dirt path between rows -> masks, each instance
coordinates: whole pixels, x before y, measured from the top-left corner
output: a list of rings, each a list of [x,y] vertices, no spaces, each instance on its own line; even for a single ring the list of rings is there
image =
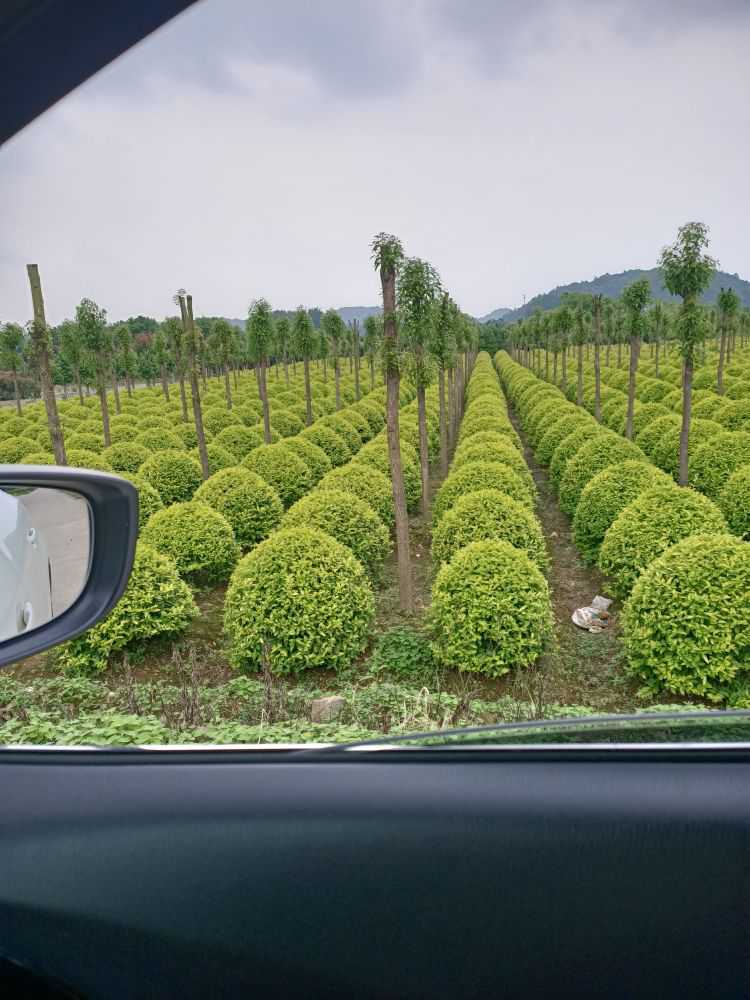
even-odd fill
[[[584,564],[571,538],[571,519],[560,510],[546,469],[539,465],[527,443],[516,415],[510,410],[510,417],[524,444],[524,456],[535,481],[539,496],[537,512],[545,536],[550,557],[549,581],[555,622],[553,644],[534,668],[530,686],[535,702],[590,706],[600,711],[621,711],[636,705],[635,695],[638,685],[625,675],[623,651],[618,632],[618,603],[612,605],[613,621],[612,630],[595,636],[572,624],[571,615],[576,608],[588,604],[595,595],[609,596],[607,581],[597,569]]]

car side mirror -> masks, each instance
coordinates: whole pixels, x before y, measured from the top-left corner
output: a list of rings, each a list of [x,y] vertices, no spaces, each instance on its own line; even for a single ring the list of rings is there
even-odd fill
[[[75,636],[92,626],[112,608],[124,591],[132,566],[138,530],[138,500],[136,488],[129,482],[108,473],[49,466],[0,465],[0,666],[28,657]]]

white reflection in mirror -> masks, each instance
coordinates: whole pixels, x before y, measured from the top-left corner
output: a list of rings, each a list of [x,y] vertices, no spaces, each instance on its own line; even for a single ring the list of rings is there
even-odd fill
[[[0,488],[0,642],[39,627],[67,610],[81,593],[89,574],[91,545],[89,504],[84,498],[71,492],[47,488],[19,487]]]

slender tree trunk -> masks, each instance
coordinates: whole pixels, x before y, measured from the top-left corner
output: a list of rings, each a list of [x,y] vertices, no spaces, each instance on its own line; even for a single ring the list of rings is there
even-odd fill
[[[359,401],[361,397],[360,384],[360,344],[359,327],[356,319],[353,324],[353,339],[352,343],[353,347],[354,369],[355,395],[355,401]]]
[[[13,381],[15,405],[18,416],[22,416],[22,411],[21,400],[17,372],[13,371],[12,381]]]
[[[453,366],[447,369],[448,395],[447,422],[448,447],[449,451],[453,442],[453,417],[455,405],[455,374]]]
[[[108,401],[107,396],[106,371],[106,357],[101,351],[97,357],[97,388],[100,404],[103,427],[104,444],[108,448],[111,444]]]
[[[285,354],[283,363],[284,367],[285,381],[287,386],[289,385],[289,373],[288,360]]]
[[[633,440],[633,422],[636,382],[638,363],[640,351],[641,341],[639,337],[630,337],[630,344],[629,371],[627,410],[625,432],[625,437],[629,440]]]
[[[39,272],[37,264],[28,264],[27,273],[30,284],[33,308],[34,320],[31,331],[31,339],[33,354],[40,381],[41,395],[45,404],[48,426],[57,465],[67,465],[63,435],[58,413],[50,365],[49,353],[50,349],[48,328],[46,322],[43,297]]]
[[[121,413],[118,378],[113,365],[112,374],[113,390],[115,405],[115,410],[117,414]]]
[[[583,345],[579,343],[577,346],[577,406],[583,406]]]
[[[601,422],[601,376],[600,367],[601,311],[601,296],[593,296],[593,315],[594,359],[595,389],[595,396],[594,415],[597,422]]]
[[[337,354],[334,360],[335,395],[335,405],[336,411],[341,409],[340,378],[340,360]]]
[[[682,382],[683,400],[679,455],[679,485],[688,486],[689,466],[689,439],[691,419],[693,366],[693,360],[692,355],[683,360]]]
[[[606,344],[605,353],[605,366],[609,368],[610,362],[610,352],[611,346],[608,340]]]
[[[235,392],[236,390],[237,392],[239,383],[237,367],[236,364],[232,366],[232,372]]]
[[[292,357],[292,369],[294,377],[296,378],[296,357]]]
[[[267,362],[264,358],[258,362],[259,371],[260,393],[263,410],[264,440],[265,444],[271,444],[270,421],[270,414],[268,398],[266,375],[266,368]]]
[[[324,384],[327,384],[327,359],[323,357],[322,361],[323,371],[323,378]]]
[[[417,392],[418,425],[419,435],[419,451],[422,488],[421,509],[423,516],[427,515],[430,500],[429,491],[429,459],[428,440],[426,420],[426,410],[425,389],[423,385],[418,385]]]
[[[550,381],[549,376],[550,364],[549,355],[549,351],[547,347],[545,347],[544,358],[545,356],[545,381],[548,382]]]
[[[126,377],[126,386],[128,397],[132,399],[133,391],[133,381],[129,374]]]
[[[439,370],[438,387],[439,409],[440,460],[440,471],[443,478],[447,477],[448,467],[448,433],[447,422],[446,401],[445,368],[441,365]]]
[[[181,418],[183,422],[188,422],[188,415],[186,393],[184,374],[180,366],[179,377],[179,385],[181,404]]]
[[[169,390],[166,367],[164,364],[162,364],[160,370],[161,379],[163,394],[167,403],[170,399]]]
[[[227,409],[231,411],[232,407],[232,394],[230,380],[229,366],[226,361],[224,364],[224,371],[225,393],[227,405]]]
[[[657,339],[655,343],[654,368],[655,377],[659,379],[659,363],[660,341]]]
[[[414,606],[409,539],[409,529],[400,446],[399,409],[400,373],[397,365],[390,359],[387,364],[386,379],[387,398],[386,409],[387,441],[394,503],[400,603],[401,610],[408,613],[413,612]],[[395,358],[397,349],[395,286],[395,269],[381,269],[381,277],[383,297],[384,335],[387,358]]]
[[[375,371],[374,356],[370,355],[369,359],[370,381],[370,392],[374,391],[375,385]]]
[[[618,339],[617,348],[617,366],[618,370],[621,366],[622,358],[622,341]]]
[[[304,379],[306,410],[306,425],[310,426],[313,422],[311,386],[309,360],[308,356],[303,358]]]
[[[562,383],[561,388],[563,393],[567,395],[567,347],[563,345],[562,352]]]
[[[717,383],[716,392],[720,395],[724,395],[724,374],[725,356],[727,352],[727,340],[725,328],[722,326],[720,341],[719,355],[717,373]]]
[[[80,366],[79,365],[75,370],[77,389],[80,403],[83,407],[84,403],[83,385],[82,384]]]
[[[204,480],[209,478],[210,473],[205,434],[202,418],[202,411],[199,381],[199,363],[195,348],[195,335],[192,302],[192,296],[187,294],[184,298],[180,296],[180,304],[187,348],[188,373],[191,390],[191,398],[199,456]]]
[[[553,383],[557,386],[557,376],[558,360],[558,356],[557,352],[553,352]]]

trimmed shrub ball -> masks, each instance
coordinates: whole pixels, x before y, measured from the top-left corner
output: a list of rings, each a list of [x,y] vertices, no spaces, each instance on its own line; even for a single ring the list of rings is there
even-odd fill
[[[206,449],[208,460],[209,470],[209,474],[213,474],[223,469],[235,466],[237,462],[232,452],[213,441],[206,444]],[[200,454],[198,448],[190,450],[189,454],[200,464]]]
[[[651,420],[640,432],[635,433],[634,439],[636,444],[641,448],[648,457],[653,459],[654,450],[665,435],[676,429],[678,434],[681,422],[679,417],[672,414]]]
[[[151,454],[149,449],[134,442],[124,442],[114,444],[102,451],[102,456],[111,466],[115,471],[135,473]]]
[[[319,423],[323,426],[331,428],[336,433],[345,440],[348,447],[353,456],[362,447],[362,441],[354,425],[347,420],[341,414],[331,414],[320,418]]]
[[[741,431],[723,432],[711,437],[709,441],[699,446],[690,458],[689,467],[689,480],[691,485],[717,502],[724,487],[732,474],[738,467],[750,463],[750,433]]]
[[[716,412],[713,419],[722,424],[725,429],[730,430],[750,430],[750,400],[741,400],[739,401],[729,401],[725,403],[723,407]]]
[[[750,592],[750,545],[732,536],[719,534],[698,534],[680,541],[651,563],[636,583],[623,615],[623,635],[629,667],[653,692],[665,691],[722,701],[736,681],[746,681],[750,667],[750,604],[745,598]]]
[[[151,453],[169,450],[176,451],[182,451],[185,447],[183,440],[178,434],[171,432],[167,432],[158,428],[150,428],[141,432],[133,439],[135,443],[145,448]]]
[[[229,638],[231,663],[241,670],[257,670],[266,665],[273,674],[294,674],[313,668],[340,669],[348,666],[364,652],[368,642],[375,609],[373,592],[363,567],[347,548],[324,532],[311,528],[292,528],[278,531],[262,542],[239,562],[230,582],[225,601],[224,628]]]
[[[595,475],[584,487],[576,509],[573,521],[573,535],[575,543],[585,562],[590,565],[596,562],[602,542],[607,531],[622,510],[643,493],[657,485],[673,486],[672,479],[648,461],[629,460],[607,467]]]
[[[506,439],[501,444],[486,442],[472,445],[473,438],[467,438],[455,453],[451,467],[452,472],[471,462],[484,461],[499,462],[510,466],[521,478],[529,480],[533,485],[533,477],[521,453]]]
[[[322,477],[332,470],[332,464],[325,452],[311,441],[300,436],[285,439],[285,447],[289,449],[306,464],[310,472],[313,483],[317,483]]]
[[[585,446],[590,443],[606,437],[611,433],[600,427],[592,418],[590,422],[569,434],[560,442],[555,450],[549,465],[550,483],[558,492],[568,462]]]
[[[461,495],[485,488],[495,489],[510,496],[533,511],[535,496],[533,490],[526,481],[520,478],[509,466],[494,462],[472,462],[449,474],[435,495],[432,507],[433,525],[437,525],[443,515],[456,501]]]
[[[144,542],[173,559],[181,577],[196,587],[207,587],[228,579],[240,556],[240,550],[229,521],[215,509],[196,500],[172,505],[154,514],[146,525],[142,537]]]
[[[65,439],[66,449],[79,450],[83,450],[99,454],[104,446],[104,440],[102,434],[85,431],[77,431]]]
[[[543,651],[552,629],[552,616],[548,586],[544,576],[525,552],[502,540],[473,542],[458,551],[450,562],[442,567],[435,581],[429,617],[433,633],[433,648],[436,658],[444,665],[497,678],[512,669],[531,665]]]
[[[237,424],[223,429],[214,439],[214,443],[222,447],[234,456],[236,463],[240,462],[250,451],[264,443],[262,427],[250,427]]]
[[[156,637],[174,636],[184,631],[198,613],[189,586],[180,578],[173,560],[140,542],[137,547],[133,567],[126,590],[109,615],[75,639],[62,645],[57,654],[60,663],[65,670],[87,672],[105,669],[112,654],[121,653]]]
[[[679,477],[679,462],[680,428],[676,427],[667,431],[654,446],[650,457],[662,470],[672,475],[676,481]],[[700,446],[708,442],[713,442],[723,431],[722,426],[714,421],[706,420],[693,420],[691,424],[688,453],[690,462]]]
[[[261,476],[276,492],[285,508],[289,507],[312,487],[312,477],[307,464],[282,443],[272,445],[263,445],[255,449],[247,455],[242,464],[247,468]]]
[[[242,419],[234,411],[230,411],[224,406],[210,406],[204,410],[202,414],[203,426],[215,436],[219,434],[225,428],[233,425],[242,423]]]
[[[611,590],[622,599],[629,594],[641,573],[670,546],[690,535],[701,533],[727,533],[727,525],[719,508],[707,498],[689,488],[668,485],[652,487],[623,509],[606,533],[599,552],[598,565],[601,571],[611,578]]]
[[[114,471],[108,461],[101,455],[97,453],[81,449],[72,449],[66,448],[66,458],[68,466],[108,472]]]
[[[719,496],[718,503],[725,517],[730,530],[735,534],[746,539],[750,539],[750,463],[739,467],[731,474]]]
[[[171,433],[178,437],[185,449],[193,449],[197,447],[197,433],[193,422],[187,423],[180,422],[176,416]],[[204,427],[204,436],[208,444],[212,441],[213,437],[210,431]],[[262,436],[260,443],[262,442]]]
[[[128,479],[136,488],[138,492],[139,510],[139,530],[142,530],[152,515],[164,507],[160,496],[151,484],[141,476],[136,473],[119,473],[122,477]]]
[[[190,500],[203,480],[201,467],[198,461],[183,451],[165,451],[155,453],[145,461],[137,473],[154,487],[165,505]]]
[[[47,452],[35,452],[24,456],[20,459],[19,464],[32,465],[52,465],[56,464],[55,456]]]
[[[326,454],[334,467],[342,465],[352,459],[352,452],[343,437],[330,427],[317,423],[305,429],[300,436],[321,448]]]
[[[598,435],[595,439],[582,446],[568,462],[560,482],[559,495],[559,503],[562,510],[570,515],[574,514],[582,492],[587,483],[599,472],[610,466],[630,460],[639,461],[646,461],[646,456],[637,445],[617,435]]]
[[[339,411],[339,415],[351,424],[356,430],[362,442],[366,443],[374,436],[374,432],[365,416],[353,407],[348,407]]]
[[[351,462],[346,465],[333,470],[322,478],[318,488],[325,489],[331,488],[349,493],[370,504],[386,527],[391,528],[394,523],[394,507],[391,481],[379,470],[365,463]]]
[[[433,532],[431,549],[433,558],[437,564],[449,561],[457,551],[473,541],[486,540],[504,540],[527,553],[534,563],[545,573],[548,567],[548,558],[543,534],[538,521],[529,508],[506,494],[494,489],[481,489],[463,495],[445,512]]]
[[[402,442],[402,467],[405,492],[408,512],[413,513],[418,510],[421,497],[421,475],[419,463],[413,457],[413,449],[409,450],[406,442]],[[384,438],[380,437],[362,448],[353,459],[354,464],[362,464],[371,466],[390,479],[391,475],[387,444]]]
[[[237,542],[244,548],[250,548],[260,542],[279,526],[283,512],[283,506],[275,490],[259,475],[242,466],[237,466],[216,472],[198,488],[193,499],[216,510],[224,516],[232,527]]]
[[[667,416],[674,419],[669,410],[660,403],[650,403],[636,407],[634,411],[633,420],[633,432],[635,441],[639,446],[643,448],[641,444],[637,439],[639,434],[648,427],[656,420],[662,417]]]
[[[285,408],[270,406],[270,422],[273,429],[283,438],[287,438],[300,433],[304,428],[304,423],[296,414]]]
[[[378,579],[383,563],[391,549],[390,534],[372,507],[365,501],[347,492],[330,488],[323,489],[319,488],[296,502],[283,517],[281,528],[308,527],[318,528],[348,547],[374,580]]]
[[[552,423],[541,438],[535,453],[536,460],[542,465],[548,466],[558,446],[568,435],[581,428],[592,426],[591,418],[579,408],[573,412],[568,413]]]

